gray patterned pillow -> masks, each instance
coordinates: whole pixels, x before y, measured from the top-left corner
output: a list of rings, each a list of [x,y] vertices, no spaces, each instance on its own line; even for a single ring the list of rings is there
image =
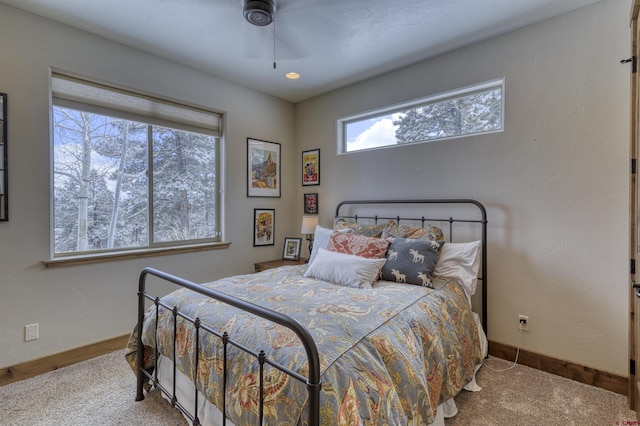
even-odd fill
[[[392,222],[384,228],[381,238],[397,238],[397,237],[413,239],[420,239],[432,241],[437,241],[444,240],[443,232],[439,227],[429,224],[422,228],[404,225],[398,225]]]
[[[416,239],[395,238],[390,244],[386,254],[387,261],[384,265],[381,272],[383,280],[395,282],[419,285],[433,288],[431,278],[439,257],[441,247],[444,245],[444,241],[431,241]]]
[[[389,223],[373,224],[365,224],[354,222],[352,222],[340,217],[334,218],[334,231],[352,233],[366,236],[376,238],[381,238],[384,228],[389,225]]]

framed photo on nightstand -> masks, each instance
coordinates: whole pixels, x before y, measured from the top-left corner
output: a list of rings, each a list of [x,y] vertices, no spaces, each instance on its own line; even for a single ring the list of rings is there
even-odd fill
[[[292,260],[300,260],[301,244],[301,238],[294,238],[286,237],[284,242],[283,255],[283,259]]]

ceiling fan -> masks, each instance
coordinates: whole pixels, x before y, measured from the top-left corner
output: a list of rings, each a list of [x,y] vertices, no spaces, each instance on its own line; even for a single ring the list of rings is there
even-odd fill
[[[276,41],[274,17],[276,7],[275,0],[243,0],[243,14],[246,21],[252,25],[258,27],[265,27],[273,23],[274,23],[273,30],[273,68],[276,69]]]
[[[273,68],[277,69],[276,58],[276,29],[274,19],[276,8],[275,0],[243,0],[243,14],[246,21],[255,26],[260,27],[265,27],[273,23]]]
[[[272,23],[275,14],[276,8],[275,0],[244,0],[243,9],[243,14],[246,20],[251,24],[257,26],[266,26]]]
[[[305,56],[311,42],[317,41],[318,37],[339,37],[345,33],[341,24],[335,21],[334,17],[344,14],[344,7],[343,0],[335,0],[319,4],[314,0],[241,0],[243,18],[249,23],[244,30],[245,50],[247,57],[263,57],[268,52],[273,53],[274,65],[275,69],[275,59],[298,59]],[[332,29],[327,33],[327,27]]]

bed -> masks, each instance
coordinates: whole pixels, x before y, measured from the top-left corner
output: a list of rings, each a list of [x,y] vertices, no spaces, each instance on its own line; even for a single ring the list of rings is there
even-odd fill
[[[476,200],[363,200],[339,202],[333,228],[317,227],[309,265],[287,266],[252,274],[231,277],[204,284],[196,284],[155,269],[145,268],[139,278],[138,320],[127,346],[127,359],[138,376],[136,400],[144,399],[144,391],[156,386],[194,425],[205,424],[244,425],[267,424],[313,425],[324,424],[420,425],[441,423],[456,412],[453,397],[463,389],[479,390],[474,377],[486,354],[487,224],[485,208]],[[147,278],[171,282],[181,288],[159,299],[147,292]],[[471,301],[477,298],[481,316],[472,311]]]

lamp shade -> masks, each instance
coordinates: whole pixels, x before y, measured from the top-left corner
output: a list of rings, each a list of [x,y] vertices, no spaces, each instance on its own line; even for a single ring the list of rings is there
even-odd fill
[[[313,234],[315,233],[315,229],[318,224],[318,216],[303,216],[301,231],[302,234]]]

